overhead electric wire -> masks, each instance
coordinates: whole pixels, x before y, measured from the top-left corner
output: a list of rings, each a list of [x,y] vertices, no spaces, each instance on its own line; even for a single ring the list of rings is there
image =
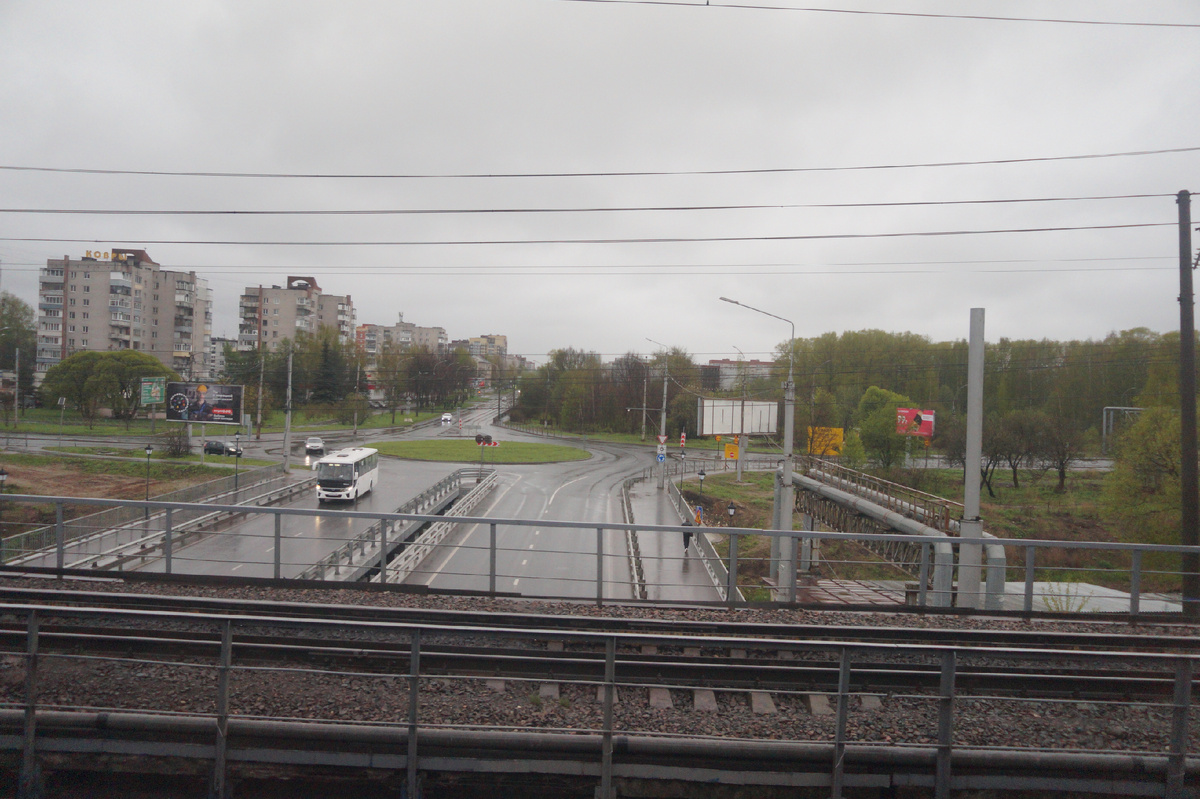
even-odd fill
[[[1010,22],[1107,26],[1179,28],[1200,28],[1200,23],[1142,22],[1131,21],[985,15],[951,14],[928,12],[911,12],[788,6],[779,6],[760,4],[709,2],[684,2],[680,0],[556,0],[561,2],[618,5],[670,6],[696,8],[724,8],[731,9],[857,15],[997,22]]]
[[[0,170],[73,174],[117,175],[171,177],[302,179],[367,179],[371,180],[541,178],[691,176],[831,172],[999,165],[1112,158],[1184,153],[1200,151],[1200,146],[1072,155],[981,160],[819,167],[782,167],[733,169],[582,172],[474,173],[303,173],[136,170],[8,165],[0,165]]]
[[[934,231],[919,231],[880,233],[809,234],[762,236],[652,237],[557,239],[463,240],[389,240],[372,241],[350,240],[334,241],[232,240],[199,240],[143,239],[116,237],[97,239],[47,237],[0,237],[0,241],[99,244],[118,242],[142,246],[165,245],[266,246],[311,247],[408,246],[482,246],[553,244],[630,244],[832,240],[927,237],[1106,230],[1177,226],[1176,222],[1155,222],[1100,225]]]
[[[357,209],[275,210],[227,209],[195,209],[191,210],[8,208],[0,208],[0,213],[15,214],[68,215],[183,216],[285,216],[458,215],[585,213],[628,212],[670,212],[738,210],[828,209],[914,207],[1064,202],[1140,199],[1159,199],[1176,196],[1168,193],[1094,196],[914,201],[838,203],[788,203],[666,206],[586,207],[560,208],[542,207],[528,208]]]

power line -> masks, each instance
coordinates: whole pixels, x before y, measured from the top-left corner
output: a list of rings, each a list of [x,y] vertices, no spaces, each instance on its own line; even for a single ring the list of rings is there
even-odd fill
[[[713,211],[732,210],[838,209],[946,206],[1062,202],[1164,198],[1176,195],[1160,193],[1098,196],[884,202],[756,204],[550,208],[379,209],[267,210],[225,209],[178,210],[110,209],[0,208],[0,213],[50,215],[176,216],[317,216],[436,215],[541,214],[568,213],[654,212]]]
[[[1108,230],[1176,226],[1175,222],[1101,225],[935,231],[920,231],[881,233],[818,234],[763,236],[657,237],[633,238],[472,240],[312,241],[189,240],[113,238],[95,239],[45,237],[0,237],[0,241],[91,244],[96,245],[118,242],[139,246],[166,245],[275,246],[303,247],[416,246],[481,246],[516,245],[699,243],[772,241],[836,240],[951,236]]]
[[[302,173],[134,170],[13,165],[0,165],[0,170],[72,174],[119,175],[169,177],[296,179],[358,179],[381,180],[550,178],[587,177],[635,177],[769,174],[956,167],[1083,160],[1184,153],[1200,151],[1200,146],[1190,147],[1072,155],[982,160],[819,167],[784,167],[749,169],[685,170],[582,172],[476,173]],[[575,2],[605,0],[566,0]]]
[[[973,21],[1038,23],[1103,26],[1174,28],[1200,28],[1198,23],[1141,22],[1129,21],[999,16],[864,10],[812,7],[775,6],[770,5],[714,2],[707,0],[702,4],[698,2],[683,2],[679,0],[557,0],[561,2],[625,5],[675,6],[694,8],[723,8],[745,10],[778,11],[915,18],[964,20]]]

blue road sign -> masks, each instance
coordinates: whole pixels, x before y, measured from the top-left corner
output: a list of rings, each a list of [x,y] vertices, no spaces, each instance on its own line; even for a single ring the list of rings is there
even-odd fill
[[[666,457],[664,454],[659,454],[655,457],[659,463],[661,463],[665,461]]]

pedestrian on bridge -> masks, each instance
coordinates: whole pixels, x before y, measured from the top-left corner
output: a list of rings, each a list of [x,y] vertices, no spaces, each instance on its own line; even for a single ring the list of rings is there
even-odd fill
[[[682,534],[683,538],[683,545],[685,554],[686,554],[690,545],[692,537],[692,531],[689,529],[685,529]],[[686,528],[692,526],[692,522],[688,519],[683,520],[682,526]]]

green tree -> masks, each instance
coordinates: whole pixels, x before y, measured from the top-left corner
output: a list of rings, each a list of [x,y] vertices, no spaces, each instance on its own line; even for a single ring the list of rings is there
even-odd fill
[[[6,369],[16,364],[16,353],[20,350],[20,368],[17,377],[20,396],[30,398],[34,397],[34,379],[36,359],[36,320],[33,308],[29,304],[6,291],[0,294],[0,368]]]
[[[1105,478],[1104,495],[1107,508],[1118,521],[1121,537],[1128,542],[1158,544],[1179,544],[1181,532],[1181,455],[1179,414],[1172,409],[1160,406],[1148,408],[1119,437],[1115,448],[1113,469]],[[1143,566],[1148,572],[1157,571],[1178,574],[1181,564],[1177,553],[1147,553]]]
[[[893,466],[903,457],[906,445],[906,437],[896,432],[897,408],[913,404],[908,397],[872,385],[863,394],[859,402],[856,417],[860,438],[869,458],[877,465],[885,468]]]
[[[42,384],[42,392],[45,397],[65,397],[89,423],[94,420],[100,408],[109,408],[116,419],[131,420],[140,408],[140,390],[142,377],[164,376],[171,380],[180,380],[178,374],[163,365],[151,355],[133,350],[122,350],[114,352],[100,352],[86,351],[73,354],[48,370]]]

